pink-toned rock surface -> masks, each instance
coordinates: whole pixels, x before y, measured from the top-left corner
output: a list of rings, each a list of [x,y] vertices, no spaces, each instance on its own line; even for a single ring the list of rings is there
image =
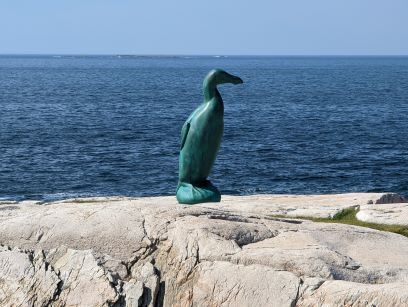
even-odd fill
[[[375,204],[365,205],[361,206],[359,211],[356,216],[359,220],[372,223],[385,224],[392,224],[403,225],[408,226],[408,203],[392,203],[390,204]]]
[[[221,203],[190,206],[178,205],[174,197],[77,199],[45,204],[30,202],[13,203],[2,201],[0,207],[0,306],[408,306],[408,250],[408,238],[395,234],[348,225],[319,223],[273,216],[332,216],[345,208],[399,201],[398,197],[379,193],[361,194],[303,196],[279,195],[225,196]]]

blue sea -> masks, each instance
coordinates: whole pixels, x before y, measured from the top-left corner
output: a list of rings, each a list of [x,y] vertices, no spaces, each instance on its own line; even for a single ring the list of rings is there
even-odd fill
[[[389,191],[408,195],[408,57],[302,57],[124,56],[24,56],[2,55],[0,59],[0,199],[28,199],[51,200],[84,196],[127,195],[135,196],[174,195],[177,183],[180,130],[187,117],[202,101],[202,80],[211,68],[221,68],[244,79],[243,85],[223,85],[219,87],[225,106],[225,128],[223,142],[210,179],[223,194],[290,193],[296,194]]]

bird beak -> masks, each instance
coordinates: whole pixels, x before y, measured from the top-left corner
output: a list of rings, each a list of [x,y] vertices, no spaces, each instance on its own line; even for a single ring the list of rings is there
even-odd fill
[[[243,80],[241,78],[234,76],[233,77],[232,83],[235,84],[242,84],[243,82]]]

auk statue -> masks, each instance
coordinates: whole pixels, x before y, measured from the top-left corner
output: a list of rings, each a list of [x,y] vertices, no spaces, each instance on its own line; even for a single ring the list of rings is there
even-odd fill
[[[210,71],[203,81],[204,97],[204,101],[188,118],[182,127],[181,136],[181,147],[179,159],[179,182],[177,188],[176,196],[179,203],[184,204],[192,204],[208,202],[219,202],[221,199],[221,195],[217,188],[207,179],[209,175],[217,155],[221,142],[224,126],[224,107],[222,98],[217,88],[217,85],[227,83],[238,84],[243,83],[241,78],[232,75],[220,69],[215,69]]]

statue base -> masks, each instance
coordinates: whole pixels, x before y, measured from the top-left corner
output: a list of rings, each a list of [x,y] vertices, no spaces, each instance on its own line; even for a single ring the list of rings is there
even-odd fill
[[[221,195],[217,188],[209,181],[205,179],[205,181],[193,184],[183,182],[179,182],[177,189],[176,196],[177,199],[180,204],[194,204],[210,202],[220,202],[221,198]]]

